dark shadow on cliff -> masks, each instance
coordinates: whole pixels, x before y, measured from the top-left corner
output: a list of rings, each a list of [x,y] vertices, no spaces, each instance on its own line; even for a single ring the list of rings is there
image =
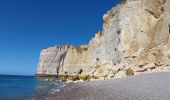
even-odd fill
[[[59,66],[57,68],[57,77],[56,75],[57,79],[59,76],[59,72],[61,67],[63,67],[65,58],[67,54],[67,52],[65,52],[60,56],[59,61]],[[62,64],[61,65],[61,63],[62,63]]]
[[[170,23],[168,24],[169,28],[169,35],[170,33]]]

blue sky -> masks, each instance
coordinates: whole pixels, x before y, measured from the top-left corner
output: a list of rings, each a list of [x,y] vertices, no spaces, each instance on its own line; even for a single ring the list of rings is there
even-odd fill
[[[35,74],[40,52],[42,48],[45,48],[51,45],[57,45],[70,44],[74,45],[87,44],[89,40],[93,37],[95,33],[101,29],[103,21],[102,18],[104,14],[116,4],[122,0],[0,0],[0,74],[31,75]]]

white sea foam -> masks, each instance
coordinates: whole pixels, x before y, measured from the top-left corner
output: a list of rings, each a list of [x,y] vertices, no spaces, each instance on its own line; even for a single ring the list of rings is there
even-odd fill
[[[57,92],[60,92],[60,89],[52,89],[51,95],[52,94],[53,94]]]
[[[60,88],[62,88],[66,86],[67,85],[64,85],[60,86]]]
[[[48,79],[44,79],[44,81],[48,81]]]

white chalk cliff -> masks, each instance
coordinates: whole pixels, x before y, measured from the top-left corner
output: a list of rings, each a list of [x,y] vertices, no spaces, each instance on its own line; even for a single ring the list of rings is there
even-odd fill
[[[97,74],[108,75],[114,75],[114,77],[122,77],[126,76],[128,68],[129,69],[133,70],[136,75],[144,73],[154,72],[159,71],[170,71],[170,48],[169,44],[170,24],[170,0],[124,0],[122,3],[114,7],[103,16],[104,21],[103,28],[97,33],[95,35],[91,40],[89,44],[76,47],[74,47],[71,45],[60,46],[56,46],[50,47],[41,51],[37,72],[38,75],[62,75],[66,74],[73,75],[81,72],[86,75],[90,74],[99,75]]]

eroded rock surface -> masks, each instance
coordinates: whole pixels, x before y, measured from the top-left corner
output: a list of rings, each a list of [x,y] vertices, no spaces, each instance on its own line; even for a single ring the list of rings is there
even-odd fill
[[[62,46],[56,46],[43,49],[40,56],[40,60],[38,66],[37,74],[40,75],[66,75],[64,74],[73,75],[81,74],[90,75],[105,75],[119,77],[127,77],[126,71],[129,69],[133,69],[135,75],[146,73],[161,71],[170,71],[170,51],[169,46],[170,22],[170,0],[125,0],[125,1],[115,7],[114,7],[103,16],[104,21],[103,28],[99,32],[95,34],[94,38],[92,38],[88,45],[84,45],[76,47],[70,45]]]

